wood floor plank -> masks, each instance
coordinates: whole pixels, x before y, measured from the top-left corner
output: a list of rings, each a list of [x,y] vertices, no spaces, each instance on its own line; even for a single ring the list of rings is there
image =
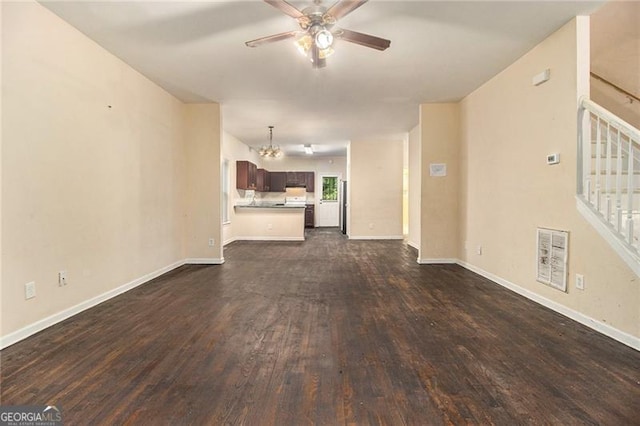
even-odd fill
[[[341,425],[560,424],[634,425],[640,417],[640,353],[534,303],[456,265],[417,265],[415,251],[399,241],[349,241],[335,229],[314,229],[304,242],[234,242],[225,248],[225,264],[217,266],[187,265],[67,320],[0,352],[0,404],[50,404],[62,407],[65,424]]]

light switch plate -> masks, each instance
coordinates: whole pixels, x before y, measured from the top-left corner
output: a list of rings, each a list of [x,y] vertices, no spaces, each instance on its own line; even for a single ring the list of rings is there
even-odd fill
[[[36,291],[35,282],[30,282],[25,284],[25,300],[27,300],[35,297],[36,295]]]
[[[585,289],[584,282],[584,276],[581,274],[576,274],[576,281],[575,279],[576,288],[580,290],[584,290]]]

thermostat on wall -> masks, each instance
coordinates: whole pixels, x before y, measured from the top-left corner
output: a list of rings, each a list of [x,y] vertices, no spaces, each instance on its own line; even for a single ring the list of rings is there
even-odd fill
[[[443,177],[447,175],[447,165],[444,163],[431,163],[429,168],[431,177]]]
[[[560,157],[559,153],[555,153],[547,156],[547,164],[550,165],[558,164],[560,161]]]

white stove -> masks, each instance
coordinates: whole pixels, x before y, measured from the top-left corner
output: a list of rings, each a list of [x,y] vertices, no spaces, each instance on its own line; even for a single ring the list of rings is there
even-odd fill
[[[287,187],[285,191],[286,191],[285,196],[285,206],[290,207],[306,207],[306,192],[305,188],[301,187]]]
[[[285,198],[285,206],[294,207],[305,207],[306,205],[306,196],[288,196],[286,197]]]

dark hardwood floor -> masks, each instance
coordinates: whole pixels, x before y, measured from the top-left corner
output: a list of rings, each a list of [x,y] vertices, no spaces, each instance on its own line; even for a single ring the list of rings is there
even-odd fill
[[[185,266],[1,351],[1,404],[51,404],[61,407],[66,425],[110,424],[283,425],[319,424],[324,425],[360,424],[415,425],[462,424],[572,424],[637,425],[640,421],[640,353],[525,299],[456,265],[417,265],[415,252],[399,241],[348,241],[334,229],[309,231],[307,242],[234,242],[225,249],[226,264],[219,266]]]

